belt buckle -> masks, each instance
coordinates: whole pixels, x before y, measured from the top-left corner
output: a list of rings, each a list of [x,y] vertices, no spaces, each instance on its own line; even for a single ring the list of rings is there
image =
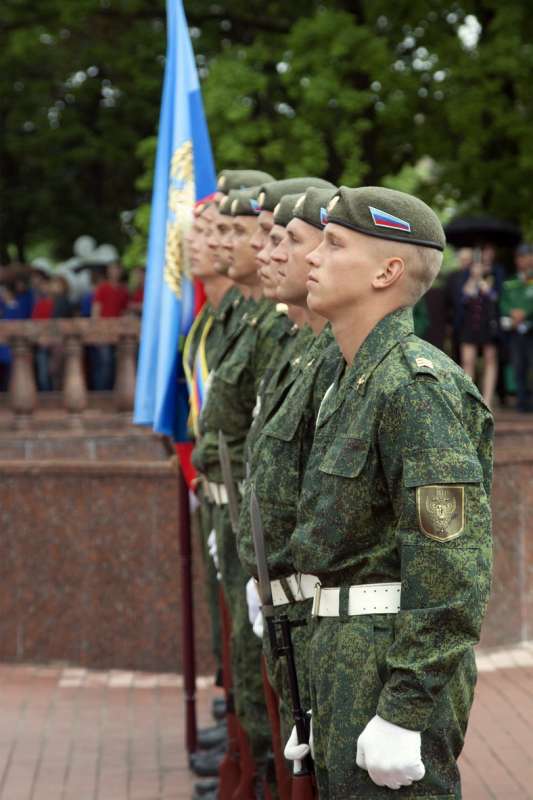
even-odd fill
[[[321,585],[319,581],[315,585],[315,589],[313,598],[313,602],[311,612],[311,617],[317,617],[319,613],[321,593]]]

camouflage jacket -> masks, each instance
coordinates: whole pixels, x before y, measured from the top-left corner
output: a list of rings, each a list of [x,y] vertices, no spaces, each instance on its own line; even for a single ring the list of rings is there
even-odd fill
[[[253,420],[246,440],[245,455],[248,462],[256,440],[271,412],[284,392],[286,387],[292,384],[293,365],[298,362],[299,358],[313,339],[312,330],[307,326],[300,330],[296,325],[291,325],[288,331],[285,345],[280,353],[277,348],[264,373],[260,384],[253,415]]]
[[[467,652],[478,639],[490,587],[492,549],[491,544],[492,416],[471,380],[441,351],[414,336],[411,309],[399,309],[382,319],[367,337],[351,366],[341,368],[321,405],[298,508],[298,522],[290,543],[296,568],[319,576],[323,586],[344,586],[401,580],[401,609],[395,620],[395,641],[387,653],[389,676],[381,694],[377,713],[393,723],[416,730],[425,729],[439,694]]]
[[[264,530],[266,555],[271,579],[288,576],[295,571],[288,543],[296,523],[296,513],[304,469],[312,442],[316,415],[325,391],[332,381],[342,357],[328,325],[319,336],[312,339],[305,351],[293,359],[290,370],[280,391],[273,394],[268,414],[249,454],[249,478],[246,482],[239,523],[238,543],[239,555],[245,569],[251,574],[257,575],[249,512],[250,487],[253,483],[260,507]]]
[[[209,377],[209,388],[199,421],[200,437],[193,452],[192,460],[195,467],[212,481],[222,482],[218,451],[218,434],[221,429],[225,435],[230,453],[234,479],[241,480],[244,476],[244,444],[251,422],[261,378],[274,351],[281,350],[287,328],[287,316],[277,311],[270,301],[264,299],[252,305],[248,300],[240,325],[229,335],[219,353],[219,362]]]
[[[208,356],[209,369],[215,369],[218,365],[225,342],[238,328],[243,315],[246,311],[246,301],[238,288],[234,286],[225,293],[219,306],[214,312],[214,322],[207,343],[209,349]]]

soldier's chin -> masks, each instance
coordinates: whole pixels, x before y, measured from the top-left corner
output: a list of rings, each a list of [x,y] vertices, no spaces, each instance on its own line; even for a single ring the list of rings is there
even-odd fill
[[[315,290],[308,288],[307,301],[307,306],[311,311],[320,315],[326,317],[326,310],[323,303],[321,301],[320,294]]]

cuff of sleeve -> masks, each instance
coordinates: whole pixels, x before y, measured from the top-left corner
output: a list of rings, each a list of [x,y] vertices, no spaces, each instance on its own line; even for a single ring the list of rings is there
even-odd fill
[[[433,711],[433,703],[421,702],[409,695],[399,696],[385,686],[380,695],[376,713],[385,720],[391,723],[412,731],[421,732],[429,726],[429,721]]]

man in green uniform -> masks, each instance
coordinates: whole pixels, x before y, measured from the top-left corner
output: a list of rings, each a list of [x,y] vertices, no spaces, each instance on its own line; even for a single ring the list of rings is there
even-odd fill
[[[517,277],[504,282],[500,303],[501,320],[502,328],[509,332],[511,356],[517,391],[517,410],[521,412],[533,412],[530,377],[530,372],[533,367],[533,246],[528,244],[522,244],[517,249],[515,260],[517,269]]]
[[[446,355],[414,335],[411,309],[437,276],[446,239],[438,218],[422,201],[403,193],[374,187],[341,188],[329,205],[323,244],[310,255],[309,306],[329,319],[345,361],[322,401],[299,504],[298,521],[290,543],[296,568],[310,570],[319,580],[313,603],[314,628],[309,657],[315,768],[321,798],[390,798],[400,788],[399,796],[421,800],[459,800],[461,792],[457,760],[463,743],[475,682],[474,645],[477,641],[490,587],[491,541],[492,416],[472,382]],[[300,758],[307,745],[294,746],[293,735],[285,754]]]
[[[239,482],[244,478],[244,443],[251,422],[259,388],[265,370],[274,353],[282,351],[289,334],[286,315],[278,311],[271,301],[263,298],[255,261],[255,254],[250,242],[257,225],[257,202],[250,191],[237,191],[231,195],[232,232],[230,236],[222,238],[222,247],[226,249],[229,266],[228,274],[249,296],[251,304],[239,330],[226,344],[220,365],[211,375],[209,392],[200,419],[200,439],[193,455],[193,463],[206,479],[217,502],[216,526],[217,536],[217,551],[224,588],[232,618],[232,653],[237,713],[248,734],[257,763],[264,766],[271,743],[263,700],[260,666],[260,645],[250,629],[246,613],[245,588],[247,577],[239,563],[236,551],[235,535],[231,528],[218,457],[218,436],[220,430],[224,433],[229,447],[234,477]],[[308,185],[315,179],[298,179],[298,181],[274,182],[266,185],[264,194],[272,208],[285,192]]]
[[[214,251],[208,245],[208,238],[214,222],[215,207],[212,203],[196,209],[194,222],[188,239],[191,276],[202,281],[208,299],[195,319],[187,338],[184,349],[183,363],[189,389],[191,413],[189,422],[192,436],[198,435],[198,419],[201,408],[201,402],[209,372],[216,362],[216,354],[227,333],[234,310],[232,304],[227,302],[234,284],[214,268]],[[200,526],[206,574],[206,591],[212,626],[212,644],[218,670],[221,666],[220,622],[218,604],[218,585],[215,566],[208,554],[208,539],[213,527],[211,506],[200,485],[198,492],[200,503]]]
[[[274,601],[281,613],[286,613],[292,621],[301,623],[307,618],[316,579],[309,575],[296,574],[288,546],[296,521],[296,511],[305,465],[313,435],[314,420],[324,393],[331,382],[340,359],[340,353],[325,319],[307,308],[307,281],[309,265],[305,258],[321,242],[325,207],[336,189],[311,188],[293,204],[286,196],[281,202],[292,206],[290,217],[286,219],[286,235],[270,254],[279,274],[278,298],[300,309],[305,318],[307,335],[302,350],[294,354],[287,366],[282,363],[265,388],[261,412],[252,425],[247,443],[250,479],[246,483],[239,527],[239,554],[244,566],[250,574],[257,574],[249,514],[249,491],[253,483],[260,507],[264,525],[265,544]],[[279,696],[282,733],[286,736],[292,726],[292,710],[285,661],[274,663],[267,638],[263,643],[271,680]],[[310,626],[294,627],[293,640],[302,702],[310,703],[307,685],[307,646]]]

